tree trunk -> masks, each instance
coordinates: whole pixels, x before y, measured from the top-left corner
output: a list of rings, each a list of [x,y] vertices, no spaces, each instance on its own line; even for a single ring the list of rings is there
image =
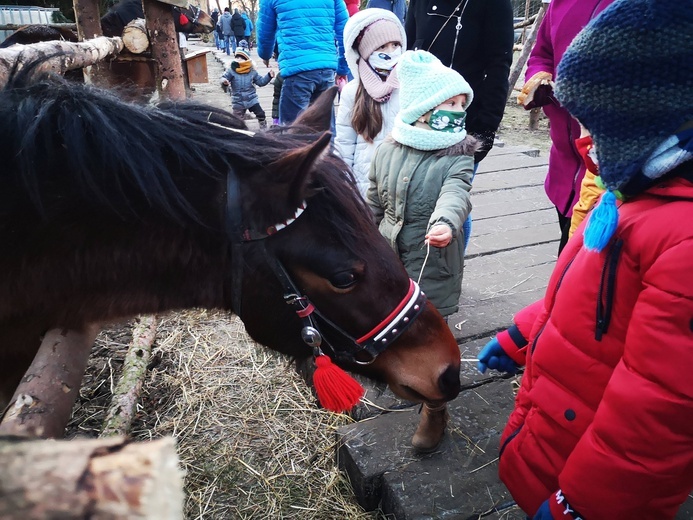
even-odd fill
[[[75,43],[60,41],[43,42],[29,45],[17,45],[0,50],[0,86],[6,85],[10,72],[16,65],[21,68],[32,62],[43,59],[47,56],[54,56],[44,62],[36,69],[42,71],[51,71],[62,74],[66,71],[85,67],[96,63],[108,57],[115,56],[122,50],[123,46],[121,38],[114,38],[100,37],[88,41]]]
[[[148,49],[150,44],[146,29],[145,20],[137,18],[128,23],[123,31],[122,37],[124,46],[128,51],[134,54],[140,54],[144,52]]]
[[[50,330],[45,336],[33,361],[19,385],[0,424],[0,435],[9,435],[29,437],[58,438],[63,437],[65,428],[70,418],[74,403],[78,395],[84,373],[95,338],[99,330],[99,326],[91,325],[84,331],[72,331],[57,329]]]
[[[510,73],[508,95],[506,101],[509,101],[513,94],[516,83],[527,61],[536,40],[537,34],[545,13],[547,4],[542,3],[530,32],[523,46],[523,48],[518,59]]]
[[[76,439],[69,441],[0,439],[0,518],[19,518],[26,520],[54,518],[69,519],[115,520],[138,519],[158,520],[183,518],[182,473],[179,468],[173,439],[169,437],[143,443],[130,443],[122,438],[115,437],[106,439]]]

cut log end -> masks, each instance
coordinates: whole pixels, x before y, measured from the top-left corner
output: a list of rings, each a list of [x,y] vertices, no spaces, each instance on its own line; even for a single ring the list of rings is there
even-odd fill
[[[0,440],[0,518],[22,518],[28,520],[43,518],[85,518],[177,520],[183,517],[182,472],[179,467],[173,438],[164,438],[144,443],[130,443],[121,437],[104,439],[75,439],[71,441],[30,441]]]

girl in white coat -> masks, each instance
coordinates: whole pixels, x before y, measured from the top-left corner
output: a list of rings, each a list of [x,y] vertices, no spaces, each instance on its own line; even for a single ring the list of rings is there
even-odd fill
[[[337,114],[335,143],[340,154],[354,172],[360,192],[365,198],[369,183],[368,175],[372,158],[377,147],[390,132],[399,109],[399,96],[396,77],[392,72],[406,44],[406,35],[403,27],[396,15],[384,9],[372,8],[355,13],[347,22],[344,29],[345,56],[354,79],[347,84],[342,91],[339,109]]]

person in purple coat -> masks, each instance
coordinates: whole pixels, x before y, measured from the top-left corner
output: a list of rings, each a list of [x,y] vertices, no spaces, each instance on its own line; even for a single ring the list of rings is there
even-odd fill
[[[560,104],[553,95],[553,83],[556,78],[556,68],[565,51],[575,37],[589,22],[615,0],[552,0],[541,23],[535,45],[528,60],[525,85],[518,97],[518,103],[528,110],[537,107],[542,107],[550,123],[550,135],[552,143],[545,186],[546,193],[556,208],[561,232],[560,253],[568,239],[572,210],[579,198],[581,182],[585,173],[584,163],[574,143],[580,136],[580,125]]]

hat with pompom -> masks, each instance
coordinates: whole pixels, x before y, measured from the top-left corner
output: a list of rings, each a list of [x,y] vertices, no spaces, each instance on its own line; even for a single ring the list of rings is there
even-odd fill
[[[400,110],[395,120],[392,136],[396,141],[420,150],[434,150],[446,148],[459,143],[466,137],[466,132],[450,133],[439,132],[412,126],[419,118],[450,98],[462,94],[467,96],[465,110],[473,100],[473,92],[469,84],[458,72],[442,64],[440,60],[426,50],[406,51],[400,59],[396,70],[400,86]]]
[[[600,181],[607,190],[599,206],[592,212],[585,234],[585,247],[600,251],[607,245],[619,221],[614,199],[636,195],[653,185],[658,177],[670,170],[663,168],[645,168],[659,148],[693,117],[693,0],[617,0],[581,31],[565,52],[557,69],[556,96],[564,107],[590,131],[597,153]]]

